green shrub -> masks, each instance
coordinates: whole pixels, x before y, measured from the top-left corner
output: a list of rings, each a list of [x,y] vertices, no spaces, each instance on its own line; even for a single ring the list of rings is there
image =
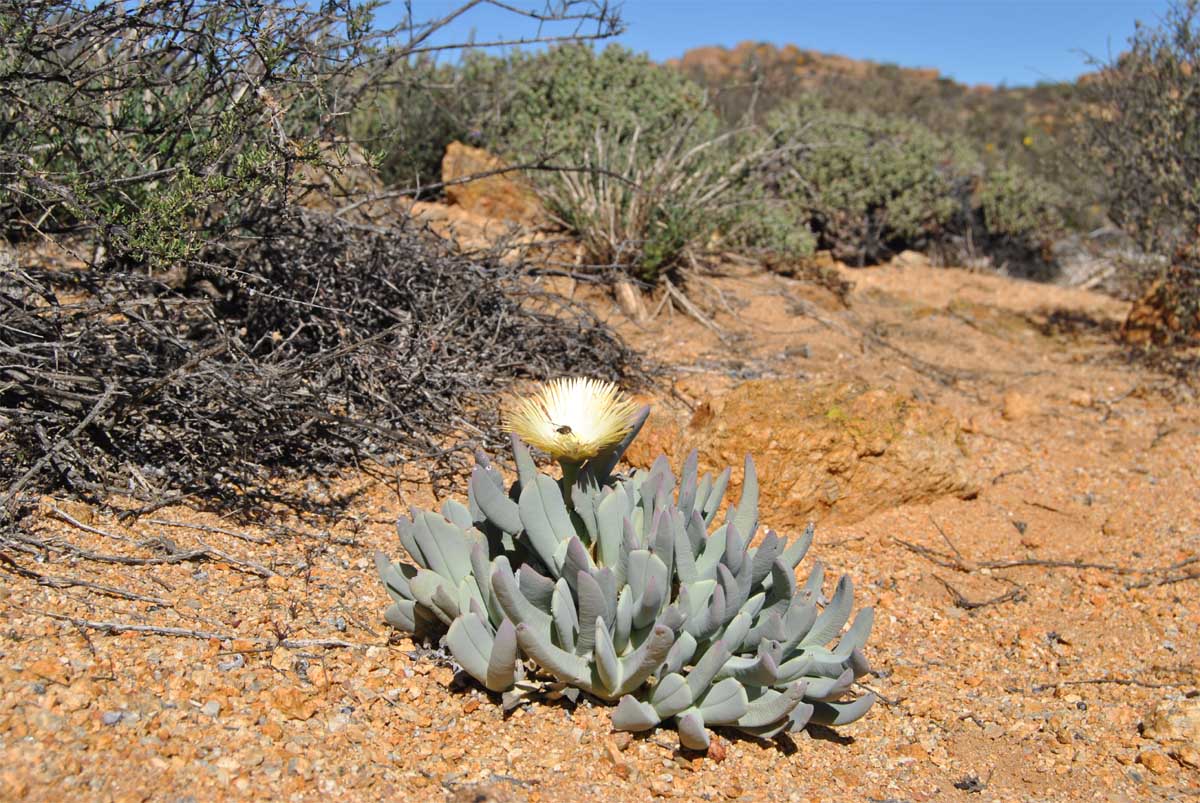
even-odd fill
[[[649,57],[612,44],[600,52],[586,45],[569,44],[538,53],[516,53],[499,65],[477,58],[465,66],[474,81],[484,80],[503,95],[503,110],[479,122],[490,148],[522,161],[552,156],[558,163],[582,156],[593,145],[597,130],[602,129],[630,138],[637,132],[643,159],[652,160],[674,147],[674,140],[685,127],[692,143],[712,137],[720,125],[714,113],[706,107],[704,90],[674,70],[651,62]]]
[[[1158,275],[1142,277],[1144,283],[1158,282],[1150,297],[1161,313],[1162,331],[1153,335],[1154,340],[1165,344],[1188,342],[1200,334],[1200,255],[1194,245],[1200,226],[1200,84],[1200,0],[1183,0],[1173,4],[1158,27],[1139,26],[1126,51],[1102,68],[1088,88],[1089,111],[1082,127],[1090,158],[1106,168],[1109,214],[1148,252],[1172,258],[1175,264]]]
[[[327,87],[340,79],[347,58],[368,33],[358,10],[317,12],[297,4],[254,2],[233,6],[216,2],[82,5],[66,0],[33,4],[6,0],[0,3],[0,27],[6,46],[0,56],[0,177],[8,191],[0,200],[0,226],[11,232],[81,230],[98,235],[110,255],[164,264],[195,254],[206,237],[233,228],[261,208],[284,197],[300,163],[320,160],[323,114],[331,111]]]
[[[821,246],[834,252],[840,258],[861,263],[882,258],[903,248],[919,248],[939,236],[952,219],[958,207],[953,197],[953,165],[948,144],[918,123],[861,113],[851,114],[828,110],[812,103],[794,104],[773,112],[767,120],[780,147],[793,147],[770,168],[766,179],[771,189],[805,214]],[[794,147],[798,143],[807,143],[807,147]]]
[[[1062,227],[1062,217],[1060,211],[1063,201],[1060,190],[1055,186],[1043,181],[1016,167],[1004,166],[985,173],[978,194],[978,206],[984,231],[993,238],[1003,238],[1016,242],[1033,242],[1046,237]]]
[[[553,215],[580,238],[587,262],[595,269],[626,272],[648,282],[694,257],[716,232],[734,225],[747,191],[754,146],[738,131],[721,132],[719,121],[706,104],[703,90],[677,73],[616,45],[599,52],[583,45],[567,45],[536,54],[518,53],[503,60],[476,57],[463,66],[476,82],[487,83],[502,100],[480,106],[474,123],[489,147],[514,162],[546,164],[566,170],[532,171],[531,180]]]
[[[366,94],[348,117],[345,130],[350,139],[378,157],[378,168],[384,183],[405,188],[423,188],[441,182],[441,162],[447,145],[456,140],[470,140],[472,101],[478,95],[465,91],[463,71],[449,65],[437,65],[427,60],[397,65],[384,81]],[[418,197],[436,192],[417,192]]]

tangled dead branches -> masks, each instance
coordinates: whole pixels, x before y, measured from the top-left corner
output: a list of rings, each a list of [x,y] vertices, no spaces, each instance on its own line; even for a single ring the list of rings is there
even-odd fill
[[[367,460],[426,454],[447,470],[456,458],[443,436],[485,441],[493,437],[494,403],[479,403],[514,379],[576,372],[627,381],[641,373],[631,352],[588,312],[533,288],[518,265],[458,256],[410,227],[385,230],[358,226],[315,211],[292,209],[265,221],[232,244],[212,248],[186,270],[155,274],[109,262],[81,270],[26,267],[8,271],[0,279],[0,499],[10,515],[25,492],[64,489],[94,501],[119,492],[154,504],[192,494],[245,509],[279,497],[269,480],[283,471],[322,472]]]

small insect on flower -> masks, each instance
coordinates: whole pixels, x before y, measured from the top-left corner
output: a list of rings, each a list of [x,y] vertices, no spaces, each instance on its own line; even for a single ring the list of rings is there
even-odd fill
[[[503,411],[503,430],[516,434],[529,444],[547,452],[557,459],[579,462],[597,455],[621,441],[632,429],[639,410],[638,405],[621,392],[615,384],[595,379],[577,378],[561,378],[542,384],[532,394],[514,399]]]

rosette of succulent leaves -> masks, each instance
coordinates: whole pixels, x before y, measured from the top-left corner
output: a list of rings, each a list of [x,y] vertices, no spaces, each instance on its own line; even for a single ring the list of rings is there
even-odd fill
[[[560,688],[573,687],[604,701],[617,701],[612,723],[619,730],[642,731],[673,719],[684,748],[707,749],[710,726],[726,726],[764,739],[814,723],[839,726],[862,718],[874,701],[873,693],[847,700],[853,682],[870,670],[862,651],[873,622],[872,609],[862,609],[847,630],[853,595],[851,580],[843,575],[830,598],[823,598],[824,568],[817,562],[802,584],[794,572],[812,542],[812,526],[791,543],[768,530],[755,548],[750,546],[759,527],[758,485],[753,461],[747,456],[740,500],[718,516],[731,472],[698,477],[696,452],[687,457],[678,485],[664,456],[649,469],[618,476],[612,470],[650,412],[644,407],[629,435],[613,448],[584,462],[568,485],[538,471],[527,446],[514,434],[512,444],[518,475],[510,487],[484,454],[477,454],[466,505],[447,499],[439,512],[416,510],[398,522],[399,538],[411,561],[396,563],[377,553],[377,567],[392,600],[385,621],[420,637],[443,637],[458,664],[489,690],[506,693],[524,678],[523,658],[558,680]]]

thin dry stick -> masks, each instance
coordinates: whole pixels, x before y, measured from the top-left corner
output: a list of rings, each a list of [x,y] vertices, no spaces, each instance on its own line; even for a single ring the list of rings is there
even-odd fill
[[[981,601],[971,600],[966,597],[947,581],[935,574],[934,578],[940,582],[951,595],[954,605],[965,610],[972,611],[1010,601],[1023,601],[1025,596],[1021,588],[1016,586],[1005,593],[990,599]]]
[[[116,635],[125,632],[143,633],[153,635],[223,641],[241,640],[270,648],[279,647],[290,649],[317,648],[343,648],[366,647],[371,645],[345,641],[338,639],[271,639],[255,638],[247,639],[231,634],[182,628],[87,620],[47,611],[31,611],[56,620],[68,622],[76,626]]]
[[[1036,684],[1031,687],[1034,693],[1066,686],[1079,685],[1104,685],[1108,684],[1132,686],[1155,689],[1160,688],[1177,688],[1193,686],[1193,683],[1155,683],[1142,681],[1134,679],[1108,678],[1096,678],[1092,679],[1068,680],[1044,684]]]
[[[219,533],[257,544],[270,544],[269,540],[247,534],[208,525],[157,519],[149,519],[147,523],[196,530],[213,533]]]
[[[131,539],[102,530],[83,523],[63,511],[56,506],[51,506],[50,511],[51,515],[76,527],[81,530],[102,536],[111,539],[126,542],[130,542]]]
[[[106,383],[103,393],[92,409],[65,437],[61,438],[49,449],[42,456],[37,462],[11,486],[3,501],[0,505],[0,514],[7,516],[11,502],[29,480],[44,468],[47,463],[55,457],[64,444],[71,442],[84,428],[88,426],[107,405],[112,395],[114,386],[110,383]]]

